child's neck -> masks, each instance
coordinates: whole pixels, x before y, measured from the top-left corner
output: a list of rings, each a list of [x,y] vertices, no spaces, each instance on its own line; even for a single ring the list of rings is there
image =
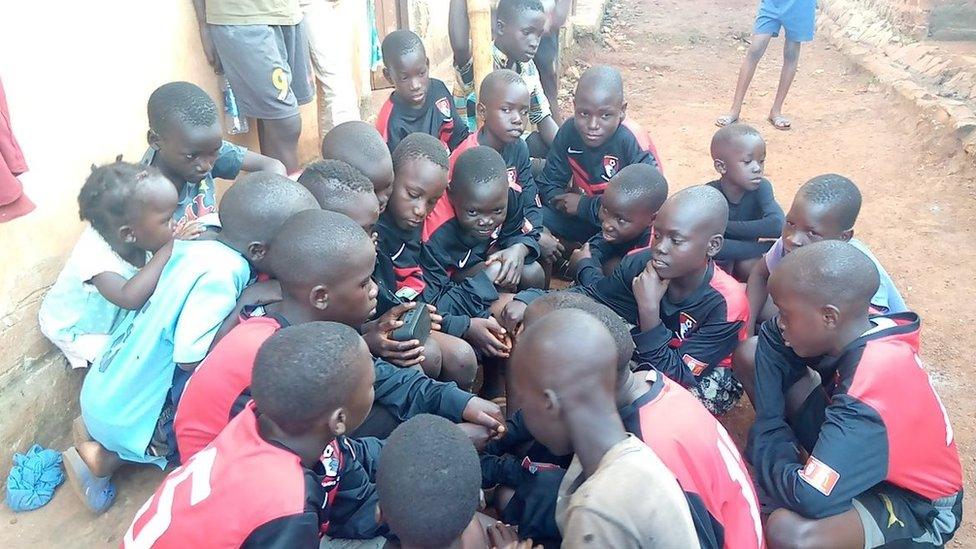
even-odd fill
[[[478,140],[479,144],[487,146],[501,153],[507,145],[507,143],[503,141],[489,131],[484,127],[478,132]]]
[[[566,415],[574,453],[579,458],[585,477],[590,477],[595,473],[602,459],[611,448],[626,438],[627,434],[612,400],[607,398],[606,402],[591,402],[589,406],[575,406],[571,403],[567,403]]]
[[[700,287],[703,281],[711,260],[709,259],[705,265],[688,274],[671,279],[668,285],[667,295],[672,303],[680,303]]]
[[[306,468],[313,468],[320,458],[326,447],[336,437],[330,433],[329,435],[318,434],[310,432],[303,435],[291,435],[285,432],[267,416],[258,415],[258,431],[261,437],[267,441],[281,444],[299,456],[302,463]]]
[[[185,179],[171,170],[165,163],[158,162],[158,156],[154,156],[150,164],[160,170],[163,176],[171,182],[176,189],[178,194],[182,192],[186,183]]]
[[[851,343],[859,338],[868,331],[872,329],[874,325],[866,313],[850,321],[840,328],[835,346],[828,354],[832,356],[839,356]]]
[[[133,244],[128,244],[121,242],[108,242],[112,250],[121,258],[130,264],[136,267],[143,267],[146,262],[146,251],[139,248]]]
[[[265,306],[265,310],[272,314],[280,316],[290,325],[298,325],[320,320],[312,310],[306,305],[294,299],[282,288],[282,300]]]
[[[743,199],[746,190],[737,185],[725,179],[727,178],[723,175],[719,180],[720,187],[728,202],[735,204],[738,204]]]

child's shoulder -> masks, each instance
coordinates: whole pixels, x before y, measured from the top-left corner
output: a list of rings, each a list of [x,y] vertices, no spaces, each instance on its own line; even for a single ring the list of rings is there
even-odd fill
[[[166,269],[175,268],[193,273],[238,273],[250,271],[249,264],[242,254],[219,240],[175,240],[172,254]]]
[[[436,78],[429,78],[428,93],[429,93],[436,97],[453,97],[450,91],[444,82]]]
[[[716,298],[725,303],[727,320],[732,321],[738,320],[747,321],[749,314],[749,304],[745,286],[723,270],[713,263],[712,267],[712,275],[707,283]]]

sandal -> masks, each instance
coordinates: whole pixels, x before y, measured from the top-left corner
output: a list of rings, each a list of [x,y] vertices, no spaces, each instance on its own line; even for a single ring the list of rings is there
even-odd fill
[[[775,128],[782,131],[791,130],[791,122],[789,118],[781,114],[779,115],[771,116],[767,119],[773,126]]]
[[[729,114],[718,117],[715,121],[715,125],[720,127],[724,127],[734,123],[738,122],[738,116]]]
[[[116,492],[110,477],[99,477],[95,476],[80,455],[75,447],[71,447],[62,454],[62,458],[69,482],[74,490],[89,509],[96,514],[104,513],[115,502]]]

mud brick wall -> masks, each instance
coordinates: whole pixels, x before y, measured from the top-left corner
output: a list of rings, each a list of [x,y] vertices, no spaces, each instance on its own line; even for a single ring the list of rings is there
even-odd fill
[[[946,40],[976,40],[976,0],[857,0],[863,7],[873,11],[886,20],[898,31],[908,36],[918,39],[929,37]]]

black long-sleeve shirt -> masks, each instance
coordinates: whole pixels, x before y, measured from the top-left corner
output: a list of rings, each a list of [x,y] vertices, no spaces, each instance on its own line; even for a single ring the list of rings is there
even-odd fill
[[[774,239],[781,236],[785,219],[784,212],[775,199],[771,183],[765,177],[757,190],[746,192],[738,203],[729,202],[729,216],[723,247],[716,257],[717,260],[741,260],[759,257],[767,251],[771,244],[767,242],[760,242],[760,239]],[[722,191],[721,183],[716,180],[706,184]]]

